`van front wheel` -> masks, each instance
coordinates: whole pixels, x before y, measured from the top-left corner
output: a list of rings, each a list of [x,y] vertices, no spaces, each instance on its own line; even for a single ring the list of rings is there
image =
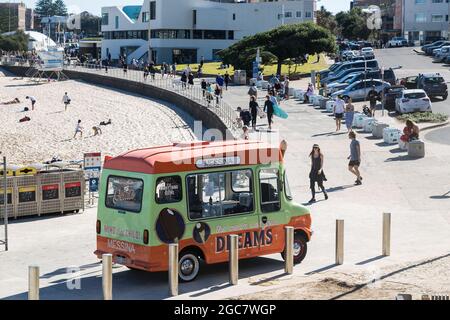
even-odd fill
[[[178,270],[179,274],[179,277],[182,282],[189,282],[195,280],[199,273],[200,267],[200,262],[198,256],[190,252],[185,252],[180,255]]]
[[[304,236],[300,234],[296,234],[294,238],[294,251],[293,249],[294,257],[294,263],[295,265],[299,264],[303,261],[306,256],[307,252],[307,241]],[[283,259],[285,260],[285,252],[284,250],[281,254]]]

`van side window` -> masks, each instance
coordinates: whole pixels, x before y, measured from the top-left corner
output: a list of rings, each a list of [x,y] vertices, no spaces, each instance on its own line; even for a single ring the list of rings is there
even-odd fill
[[[141,212],[144,183],[143,180],[139,179],[125,177],[113,176],[109,176],[107,182],[107,187],[105,205],[108,208],[138,213]]]
[[[234,171],[210,173],[191,175],[187,177],[187,183],[189,210],[189,218],[192,220],[216,217],[220,217],[238,214],[250,213],[254,211],[253,174],[251,170]]]
[[[155,191],[156,189],[155,197],[156,203],[161,204],[173,203],[178,202],[182,200],[182,182],[180,176],[172,176],[170,177],[164,177],[157,179]]]
[[[260,178],[261,200],[261,208],[262,212],[275,212],[281,210],[280,196],[279,192],[280,188],[279,181],[279,171],[276,169],[264,169],[260,171]]]

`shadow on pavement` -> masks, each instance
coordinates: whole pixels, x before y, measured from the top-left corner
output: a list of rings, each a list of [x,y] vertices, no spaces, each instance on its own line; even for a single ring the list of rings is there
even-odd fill
[[[340,186],[329,188],[327,190],[328,193],[331,193],[339,191],[343,191],[347,189],[353,188],[356,186],[354,185],[347,185],[343,186]]]
[[[329,270],[340,265],[337,264],[333,264],[326,266],[306,273],[304,274],[306,275],[311,275],[325,271]]]
[[[396,154],[400,153],[404,153],[408,151],[407,150],[403,150],[399,148],[394,148],[396,149],[392,149],[391,148],[390,153]]]
[[[379,256],[368,259],[360,262],[356,263],[356,265],[364,265],[384,258],[387,256],[380,255]]]
[[[402,161],[407,161],[418,160],[415,158],[413,158],[407,155],[402,155],[404,156],[393,157],[395,158],[389,158],[385,160],[385,162],[389,162]]]
[[[435,196],[430,196],[430,199],[437,200],[441,200],[450,199],[450,191],[444,194],[445,195]]]
[[[113,298],[116,300],[161,300],[169,297],[168,290],[168,272],[157,272],[153,273],[123,268],[123,271],[118,271],[113,274]],[[65,272],[60,268],[41,277],[42,278],[48,278],[59,275],[66,274],[66,278],[55,281],[55,284],[40,289],[40,298],[43,300],[100,300],[103,298],[102,293],[102,279],[100,270],[83,275],[80,280],[81,289],[77,290],[68,290],[67,285],[75,282],[75,278]],[[201,272],[195,281],[187,283],[179,283],[179,294],[186,294],[191,292],[200,291],[192,295],[192,297],[199,297],[228,287],[229,276],[227,263],[211,265],[203,264]],[[246,278],[253,277],[280,270],[284,270],[284,262],[276,259],[264,257],[249,259],[244,259],[239,262],[239,278]],[[26,300],[28,296],[27,291],[19,294],[13,295],[5,298],[5,300]],[[101,267],[101,264],[90,264],[80,267],[86,269],[93,267]]]

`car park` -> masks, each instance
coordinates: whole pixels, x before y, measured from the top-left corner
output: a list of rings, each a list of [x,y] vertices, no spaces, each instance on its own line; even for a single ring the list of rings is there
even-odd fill
[[[331,76],[325,79],[322,83],[323,84],[329,84],[338,81],[348,75],[352,73],[359,72],[364,72],[365,70],[364,68],[358,67],[360,68],[355,68],[343,70],[338,74],[335,76]]]
[[[322,79],[322,83],[328,83],[330,79],[326,79],[329,78],[334,77],[344,70],[357,68],[372,69],[377,69],[379,68],[378,61],[376,60],[366,60],[364,61],[358,61],[348,62],[344,63],[329,73],[328,72],[328,77],[324,78],[320,78]]]
[[[329,95],[337,91],[344,89],[355,82],[367,79],[382,79],[387,82],[388,82],[392,85],[394,85],[396,81],[395,79],[395,75],[392,69],[385,69],[384,72],[384,80],[380,70],[373,70],[365,72],[364,71],[352,73],[336,82],[327,85],[327,91]]]
[[[424,90],[420,89],[413,89],[411,90],[403,90],[401,96],[396,99],[396,111],[400,114],[406,113],[423,112],[432,112],[432,106],[431,101]]]
[[[401,84],[405,86],[408,89],[423,89],[427,94],[430,98],[437,97],[442,97],[443,100],[446,100],[448,96],[448,88],[447,84],[442,76],[438,73],[430,73],[428,74],[419,74],[419,76],[413,76],[405,78],[401,80]]]
[[[434,42],[433,43],[422,46],[421,48],[423,52],[426,52],[427,49],[431,47],[436,47],[440,45],[445,42],[442,40]]]
[[[355,101],[360,100],[364,100],[368,98],[368,94],[374,85],[376,92],[380,93],[387,88],[391,86],[388,82],[376,79],[372,79],[368,80],[364,80],[356,82],[352,84],[343,90],[336,92],[332,94],[332,99],[342,95],[346,99],[351,98]]]
[[[405,87],[400,85],[396,85],[385,89],[382,100],[383,108],[389,111],[394,111],[396,108],[396,100],[402,96],[403,92],[405,89]]]

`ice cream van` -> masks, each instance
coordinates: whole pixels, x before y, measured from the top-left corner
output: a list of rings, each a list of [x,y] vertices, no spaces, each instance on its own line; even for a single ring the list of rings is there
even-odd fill
[[[311,216],[309,210],[293,201],[284,164],[284,149],[280,146],[273,146],[259,141],[224,141],[220,142],[198,142],[150,148],[131,151],[114,158],[105,159],[101,180],[96,228],[97,236],[97,249],[95,253],[99,259],[105,253],[112,253],[114,262],[131,268],[153,272],[168,270],[168,244],[179,243],[179,279],[185,282],[194,280],[200,272],[201,260],[207,264],[227,262],[229,258],[229,234],[237,234],[239,239],[239,258],[244,259],[272,254],[285,252],[285,226],[291,226],[295,228],[294,249],[294,261],[297,265],[306,257],[307,245],[311,238]]]

